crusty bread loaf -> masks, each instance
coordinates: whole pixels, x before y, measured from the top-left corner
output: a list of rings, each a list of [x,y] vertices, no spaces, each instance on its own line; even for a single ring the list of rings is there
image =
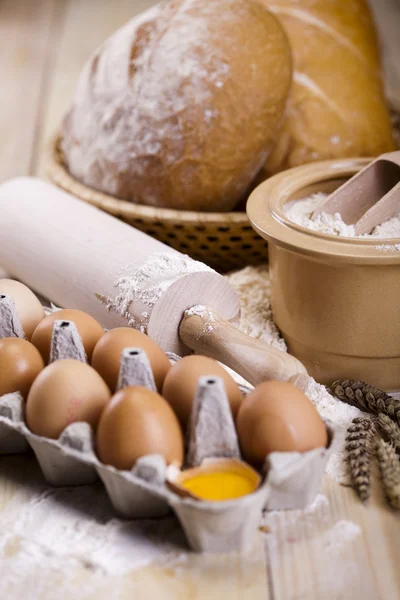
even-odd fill
[[[285,34],[277,19],[260,4],[246,0],[170,0],[154,7],[119,30],[93,55],[80,77],[71,108],[64,121],[62,131],[62,148],[70,173],[87,185],[121,198],[148,205],[205,211],[223,211],[232,209],[245,194],[251,182],[264,163],[275,141],[291,83],[291,51]]]
[[[373,23],[366,0],[261,0],[279,19],[289,37],[294,57],[293,85],[288,105],[286,118],[274,152],[270,156],[267,163],[267,171],[271,173],[291,166],[322,159],[353,156],[374,156],[394,148],[388,110],[384,99],[376,37]]]
[[[379,38],[385,85],[386,87],[385,91],[391,107],[398,113],[400,112],[400,37],[399,33],[400,19],[400,4],[399,0],[369,0],[369,4],[375,21]]]

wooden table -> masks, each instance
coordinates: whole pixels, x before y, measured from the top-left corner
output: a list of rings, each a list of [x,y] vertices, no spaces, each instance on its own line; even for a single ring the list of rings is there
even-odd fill
[[[371,599],[394,600],[400,597],[400,535],[399,516],[385,505],[379,486],[375,486],[372,499],[366,508],[357,501],[352,491],[326,478],[323,493],[315,507],[304,512],[296,511],[271,514],[266,517],[268,532],[259,532],[252,554],[245,556],[203,556],[188,552],[178,565],[156,562],[147,567],[117,576],[102,577],[100,586],[98,576],[84,561],[64,571],[55,573],[50,561],[44,560],[34,573],[22,568],[12,584],[4,582],[20,552],[21,540],[15,539],[2,544],[9,530],[1,517],[11,504],[23,505],[35,496],[38,484],[44,485],[33,456],[0,458],[0,598],[17,599],[41,598],[45,600],[64,598],[97,599],[122,598],[205,599],[297,600],[316,599]],[[43,174],[43,150],[69,104],[77,76],[84,61],[107,36],[136,13],[153,4],[151,0],[0,0],[0,67],[1,81],[0,104],[0,181],[18,175]]]

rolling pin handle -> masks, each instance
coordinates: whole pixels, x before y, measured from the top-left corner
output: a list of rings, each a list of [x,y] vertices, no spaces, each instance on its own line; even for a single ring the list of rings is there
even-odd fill
[[[198,306],[186,311],[180,325],[179,332],[182,342],[196,353],[209,356],[221,362],[232,369],[253,385],[272,379],[288,381],[293,377],[300,374],[307,375],[307,371],[301,362],[294,357],[282,351],[270,347],[259,340],[251,338],[240,331],[212,310],[206,307]]]

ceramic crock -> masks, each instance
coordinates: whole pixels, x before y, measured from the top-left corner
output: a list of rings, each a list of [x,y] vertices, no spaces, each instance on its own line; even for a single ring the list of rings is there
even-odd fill
[[[345,159],[319,162],[291,169],[269,179],[256,188],[248,200],[247,211],[253,227],[269,244],[269,257],[271,277],[272,307],[275,321],[287,343],[289,352],[302,361],[310,374],[320,383],[331,384],[335,379],[346,378],[366,381],[388,391],[400,391],[400,244],[400,239],[359,239],[333,236],[310,230],[291,222],[284,213],[285,204],[317,192],[330,193],[365,166],[372,159]]]

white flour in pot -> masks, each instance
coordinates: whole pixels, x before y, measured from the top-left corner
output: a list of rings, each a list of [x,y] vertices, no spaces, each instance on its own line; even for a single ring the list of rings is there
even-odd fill
[[[332,215],[322,212],[313,220],[311,217],[315,209],[321,205],[328,195],[323,193],[316,193],[306,198],[294,201],[287,204],[284,209],[287,217],[292,221],[297,224],[312,230],[331,235],[348,237],[371,238],[400,238],[400,213],[383,223],[379,225],[369,234],[365,234],[360,236],[356,236],[354,226],[345,224],[339,213]],[[392,246],[387,246],[381,245],[378,249],[387,250],[395,250],[400,249],[400,245]]]

